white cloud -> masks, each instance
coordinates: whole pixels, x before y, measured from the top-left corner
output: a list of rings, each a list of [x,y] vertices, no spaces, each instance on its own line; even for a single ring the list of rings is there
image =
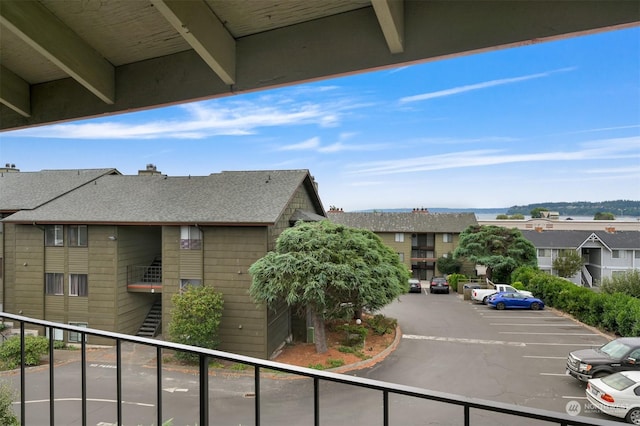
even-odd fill
[[[276,150],[281,151],[295,151],[306,150],[317,149],[320,145],[320,140],[318,137],[314,137],[308,140],[295,144],[281,146]]]
[[[400,104],[426,100],[440,97],[444,97],[481,89],[509,84],[540,78],[547,77],[555,73],[570,71],[574,68],[564,68],[562,69],[517,77],[493,80],[474,84],[461,86],[453,88],[411,96],[404,97],[399,100]]]
[[[455,152],[443,154],[383,161],[369,162],[353,166],[349,174],[358,175],[378,175],[421,172],[448,169],[455,169],[513,163],[573,161],[616,159],[635,157],[640,159],[640,136],[626,138],[610,139],[588,142],[583,144],[583,149],[569,152],[561,151],[515,154],[505,153],[505,150],[474,150]]]
[[[214,136],[226,135],[237,136],[256,134],[260,128],[272,127],[312,125],[323,127],[335,126],[341,121],[343,111],[358,106],[345,104],[327,103],[297,102],[285,104],[271,103],[206,101],[175,107],[172,111],[178,112],[169,119],[163,120],[154,119],[143,124],[127,122],[125,120],[138,119],[146,113],[133,114],[126,118],[119,116],[112,121],[87,122],[74,124],[63,124],[18,130],[11,132],[12,136],[23,137],[59,139],[111,140],[116,139],[158,139],[162,138],[185,139],[202,139]]]

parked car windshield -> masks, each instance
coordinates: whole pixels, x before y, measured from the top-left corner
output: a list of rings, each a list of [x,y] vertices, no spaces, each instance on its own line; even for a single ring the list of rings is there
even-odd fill
[[[601,347],[599,351],[606,353],[609,357],[614,358],[619,358],[626,354],[630,349],[630,347],[618,341],[614,340]]]
[[[605,377],[601,380],[609,386],[619,391],[623,390],[627,388],[636,384],[633,380],[624,375],[620,373],[615,373]]]

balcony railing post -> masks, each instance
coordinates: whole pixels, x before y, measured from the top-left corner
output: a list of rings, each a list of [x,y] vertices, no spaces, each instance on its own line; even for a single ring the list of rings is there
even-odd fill
[[[159,345],[156,348],[156,365],[157,387],[156,391],[157,405],[157,425],[163,425],[162,418],[162,349]]]
[[[199,359],[200,388],[200,425],[204,426],[208,425],[209,412],[208,395],[208,357],[204,354],[200,354]]]
[[[122,410],[122,360],[121,353],[122,355],[121,346],[122,343],[120,339],[116,339],[116,379],[117,407],[117,415],[118,425],[123,425]]]
[[[54,367],[55,363],[54,358],[55,329],[50,327],[49,330],[49,409],[50,425],[54,426],[55,422],[55,413],[54,408],[55,404]]]
[[[26,366],[25,361],[25,325],[24,321],[21,321],[20,326],[20,337],[21,341],[20,345],[21,357],[20,376],[21,380],[21,425],[26,425],[26,394],[25,378],[26,376],[25,372]]]
[[[86,382],[87,376],[87,372],[86,335],[82,332],[80,332],[79,335],[81,339],[81,394],[82,416],[82,424],[85,425],[87,424],[87,386]]]
[[[314,425],[316,426],[320,426],[320,415],[319,392],[319,379],[316,377],[313,378],[314,400]]]
[[[255,426],[260,426],[260,369],[259,365],[254,365],[254,387],[255,399],[254,403],[255,419]]]
[[[389,426],[389,395],[387,390],[383,391],[383,425],[385,426]]]

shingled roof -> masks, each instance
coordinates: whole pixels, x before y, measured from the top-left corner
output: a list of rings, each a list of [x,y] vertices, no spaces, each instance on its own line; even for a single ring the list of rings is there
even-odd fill
[[[114,167],[104,169],[45,170],[34,172],[6,172],[0,173],[0,212],[13,212],[25,209],[33,209],[64,194],[88,183],[102,176],[112,174],[120,174]]]
[[[273,224],[278,220],[284,209],[301,186],[306,188],[315,204],[315,213],[324,214],[312,177],[307,170],[279,170],[275,171],[241,171],[223,172],[206,176],[167,177],[162,175],[150,176],[103,176],[91,183],[66,194],[33,210],[22,210],[8,217],[3,221],[21,223],[58,223],[143,224],[231,224],[235,225],[250,224]]]
[[[621,231],[617,232],[595,231],[555,231],[553,230],[540,232],[531,230],[523,230],[521,234],[537,248],[550,248],[565,249],[569,248],[574,249],[580,247],[590,238],[592,234],[602,241],[605,245],[611,249],[640,249],[640,232],[636,231]]]
[[[462,233],[469,225],[477,225],[475,214],[471,213],[446,213],[400,212],[339,212],[328,212],[329,221],[355,228],[366,229],[376,232],[434,233]]]

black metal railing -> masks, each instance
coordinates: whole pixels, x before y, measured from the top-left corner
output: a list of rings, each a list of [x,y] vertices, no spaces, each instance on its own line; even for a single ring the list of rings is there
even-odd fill
[[[80,335],[81,365],[81,384],[82,424],[87,425],[87,351],[86,336],[96,336],[114,340],[116,355],[116,384],[117,424],[123,424],[123,415],[122,342],[129,342],[145,345],[155,348],[156,354],[156,419],[148,419],[158,425],[163,425],[162,380],[163,350],[180,351],[196,355],[199,360],[198,370],[199,386],[199,425],[209,425],[209,395],[208,370],[209,360],[216,359],[228,361],[254,367],[254,412],[255,424],[259,426],[261,422],[261,371],[277,371],[313,379],[313,405],[308,408],[313,411],[314,425],[320,425],[320,404],[319,385],[322,380],[381,392],[382,406],[382,424],[389,426],[390,395],[400,395],[462,407],[460,422],[466,426],[471,424],[470,409],[511,415],[521,418],[534,419],[564,426],[614,426],[619,423],[593,418],[589,418],[510,404],[479,399],[347,375],[284,364],[220,351],[93,329],[73,326],[0,312],[0,318],[20,323],[21,354],[22,360],[20,371],[20,417],[22,426],[26,424],[25,399],[25,324],[43,327],[49,331],[49,407],[50,425],[54,424],[55,367],[54,356],[54,330],[72,331]],[[329,412],[333,407],[322,407]]]

